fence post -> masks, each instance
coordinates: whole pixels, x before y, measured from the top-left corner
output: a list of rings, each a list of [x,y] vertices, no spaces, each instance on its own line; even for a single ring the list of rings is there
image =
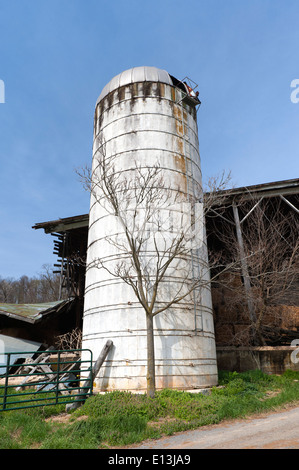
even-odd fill
[[[7,399],[8,381],[9,373],[10,357],[10,353],[7,353],[7,362],[6,367],[5,382],[4,391],[3,406],[3,410],[7,409],[6,408]]]
[[[113,345],[113,342],[110,340],[108,340],[102,350],[96,362],[92,368],[89,375],[87,379],[84,383],[82,388],[80,389],[79,396],[73,403],[66,406],[66,412],[74,410],[81,406],[82,402],[86,400],[88,389],[90,389],[92,385],[94,379],[98,373],[109,352]]]
[[[59,385],[59,381],[60,367],[60,350],[58,351],[57,364],[57,370],[56,387],[56,404],[58,404]]]

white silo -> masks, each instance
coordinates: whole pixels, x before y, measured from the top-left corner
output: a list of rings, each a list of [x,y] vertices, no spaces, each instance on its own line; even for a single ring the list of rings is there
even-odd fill
[[[97,177],[98,157],[104,154],[107,159],[113,159],[113,171],[118,175],[134,171],[136,163],[142,168],[153,168],[158,163],[168,188],[185,195],[185,201],[200,200],[202,195],[196,107],[198,100],[190,95],[185,85],[164,71],[153,67],[137,67],[126,71],[113,78],[104,88],[96,104],[94,124],[93,173]],[[98,260],[114,262],[122,256],[110,241],[119,228],[115,222],[115,217],[107,212],[97,200],[103,196],[96,191],[91,197],[83,327],[83,348],[92,349],[94,360],[98,356],[107,340],[113,340],[113,346],[96,380],[96,386],[102,390],[117,390],[146,391],[147,346],[146,337],[146,315],[132,288],[102,267]],[[193,389],[212,386],[217,383],[216,353],[210,289],[208,284],[198,288],[181,302],[154,317],[156,388]],[[209,272],[201,266],[207,262],[207,248],[204,240],[196,250],[191,250],[185,260],[190,268],[190,276],[200,276],[208,282]],[[173,265],[173,270],[164,283],[162,293],[168,295],[184,281],[182,272]],[[150,249],[144,256],[154,256]],[[198,254],[203,263],[198,262]]]

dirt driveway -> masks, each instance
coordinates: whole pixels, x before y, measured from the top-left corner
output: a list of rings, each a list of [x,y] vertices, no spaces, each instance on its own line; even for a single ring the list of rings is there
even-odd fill
[[[299,407],[280,412],[276,412],[269,414],[247,419],[234,421],[223,424],[207,426],[194,431],[179,433],[173,436],[153,441],[148,441],[138,446],[133,447],[137,449],[299,449]]]

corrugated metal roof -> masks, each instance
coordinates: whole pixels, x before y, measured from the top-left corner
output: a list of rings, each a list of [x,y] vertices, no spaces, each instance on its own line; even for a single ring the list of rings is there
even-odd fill
[[[46,233],[63,232],[67,230],[71,230],[76,229],[83,227],[88,227],[89,219],[89,214],[84,214],[82,215],[69,217],[40,223],[36,223],[32,228],[37,229],[43,228]]]
[[[267,192],[271,196],[282,194],[284,195],[291,194],[299,194],[299,178],[292,179],[249,186],[233,188],[218,192],[218,193],[231,195],[232,197],[239,196],[243,198],[246,194],[260,193]],[[82,215],[76,216],[50,221],[35,224],[32,228],[37,229],[43,228],[48,233],[55,231],[65,231],[73,228],[77,228],[77,224],[81,227],[88,227],[89,221],[89,214],[84,214]]]
[[[31,323],[33,323],[39,320],[46,314],[53,313],[58,311],[73,300],[64,300],[60,301],[46,303],[34,304],[16,304],[0,303],[0,315],[6,316]]]
[[[226,196],[226,198],[234,198],[236,199],[240,198],[244,201],[246,199],[251,199],[262,196],[267,197],[273,197],[281,195],[287,196],[288,195],[298,195],[299,191],[299,178],[284,180],[275,182],[265,183],[244,187],[239,187],[216,192],[217,194]]]
[[[148,81],[165,83],[170,85],[174,85],[171,78],[167,71],[155,67],[147,66],[142,66],[140,67],[134,67],[122,72],[113,78],[103,89],[97,101],[97,103],[103,99],[106,95],[120,87],[131,83]]]

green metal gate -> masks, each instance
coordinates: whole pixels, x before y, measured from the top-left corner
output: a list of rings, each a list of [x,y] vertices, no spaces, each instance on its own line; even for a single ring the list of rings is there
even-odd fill
[[[5,360],[0,361],[5,364],[0,366],[0,411],[8,411],[12,410],[70,403],[77,402],[84,402],[89,395],[92,395],[93,387],[92,364],[92,351],[85,349],[74,349],[70,350],[50,350],[39,352],[16,352],[4,353],[2,356]],[[16,364],[16,357],[22,355],[26,358],[36,357],[34,360],[30,359],[20,364]],[[84,383],[83,387],[79,384]]]

